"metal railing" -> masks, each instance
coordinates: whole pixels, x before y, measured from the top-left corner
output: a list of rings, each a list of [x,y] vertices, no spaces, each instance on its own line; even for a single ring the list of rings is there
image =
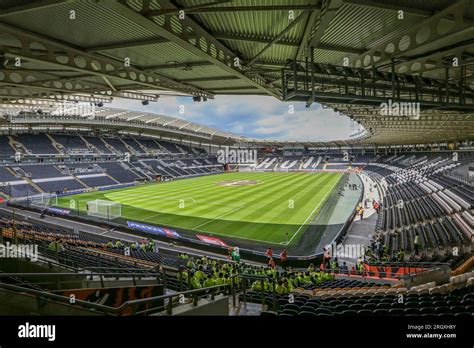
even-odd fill
[[[173,298],[185,298],[191,294],[193,306],[198,306],[199,297],[209,294],[212,301],[219,289],[229,290],[229,284],[223,285],[218,285],[201,289],[195,289],[177,293],[157,296],[141,299],[126,301],[117,307],[113,307],[83,300],[75,299],[73,305],[92,310],[96,310],[106,315],[122,315],[125,313],[132,315],[142,315],[160,312],[166,309],[167,314],[173,314]],[[42,300],[49,300],[66,304],[72,305],[70,296],[65,296],[52,293],[5,283],[0,283],[0,289],[15,291],[32,295]],[[142,305],[150,305],[159,302],[167,302],[164,300],[168,300],[168,304],[164,307],[160,306],[142,310],[137,309]],[[0,277],[10,276],[13,274],[0,274]],[[34,273],[26,275],[36,275]],[[181,301],[180,304],[186,304]],[[17,276],[20,274],[14,274]]]
[[[154,278],[160,283],[163,275],[160,273],[124,272],[108,272],[80,273],[77,272],[73,273],[59,272],[49,273],[4,273],[0,272],[0,279],[11,277],[19,277],[32,278],[41,277],[56,278],[55,281],[42,281],[38,282],[28,281],[31,286],[40,286],[44,287],[54,285],[59,289],[63,288],[63,285],[79,283],[78,277],[85,281],[92,281],[95,279],[99,280],[102,288],[105,288],[105,284],[106,278],[114,278],[131,279],[134,286],[137,286],[137,280],[144,278]],[[77,279],[72,280],[66,280],[60,278],[62,277],[67,277],[72,276]]]

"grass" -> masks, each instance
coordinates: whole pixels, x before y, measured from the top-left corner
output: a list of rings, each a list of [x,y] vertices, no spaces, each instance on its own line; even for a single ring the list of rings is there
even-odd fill
[[[265,243],[284,244],[294,243],[303,233],[321,208],[331,192],[336,186],[342,175],[338,173],[250,173],[229,173],[206,176],[163,183],[149,184],[130,188],[93,192],[58,198],[58,206],[69,207],[72,199],[76,205],[76,208],[85,213],[87,201],[98,199],[115,201],[122,204],[122,218],[157,225],[187,229],[212,235],[246,239]],[[230,186],[223,185],[224,182],[235,182],[242,180],[252,180],[254,184]]]

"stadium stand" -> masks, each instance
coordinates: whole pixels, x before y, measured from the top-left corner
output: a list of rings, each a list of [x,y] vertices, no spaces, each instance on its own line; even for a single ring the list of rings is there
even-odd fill
[[[74,153],[89,152],[89,149],[86,144],[80,137],[76,135],[72,135],[54,134],[55,135],[51,135],[51,136],[54,140],[62,145],[66,150],[65,152],[70,153]]]
[[[10,147],[10,142],[7,136],[0,136],[0,150],[3,155],[10,156],[14,156],[16,152],[14,148],[11,145]]]
[[[103,162],[98,164],[105,170],[106,174],[107,173],[119,182],[124,183],[129,183],[134,181],[138,179],[139,177],[129,169],[128,165],[124,163]]]
[[[135,139],[127,138],[123,139],[122,139],[135,153],[140,154],[144,153],[144,152],[143,148],[139,145]]]
[[[105,154],[109,154],[113,153],[111,151],[102,140],[100,137],[84,136],[84,138],[87,142],[93,146],[101,153]]]
[[[46,134],[30,135],[32,134],[20,134],[22,135],[17,135],[13,137],[16,141],[20,143],[29,153],[34,154],[59,154],[58,150],[53,146],[51,141]]]
[[[368,281],[356,276],[340,275],[335,271],[330,273],[316,270],[311,266],[306,270],[285,271],[281,272],[257,265],[218,260],[204,256],[198,257],[183,253],[173,254],[164,254],[157,250],[152,239],[144,239],[139,242],[130,242],[79,232],[72,232],[56,227],[49,227],[39,224],[13,222],[4,218],[0,222],[4,238],[13,238],[13,228],[16,232],[16,238],[29,242],[41,242],[42,250],[46,255],[67,265],[92,270],[107,267],[110,271],[127,272],[145,271],[155,269],[158,264],[175,269],[174,274],[162,274],[168,287],[180,291],[187,289],[199,289],[219,285],[227,284],[240,293],[240,300],[245,302],[264,303],[274,311],[263,311],[261,315],[302,316],[377,315],[412,315],[463,316],[471,315],[474,304],[472,289],[474,285],[473,272],[451,277],[448,283],[438,286],[433,282],[408,289],[380,281]],[[232,282],[236,275],[241,275],[243,282]],[[397,300],[402,293],[408,299],[401,303]],[[130,256],[123,256],[124,248],[130,248]],[[288,302],[288,293],[295,294],[294,301]],[[247,285],[252,285],[244,292]]]
[[[113,137],[109,136],[105,138],[87,135],[73,134],[41,134],[37,135],[23,134],[14,136],[32,155],[41,154],[47,156],[59,153],[52,144],[53,140],[64,153],[66,160],[62,159],[48,158],[46,162],[37,164],[24,153],[21,163],[16,164],[11,159],[6,161],[7,157],[16,154],[6,137],[1,137],[3,141],[0,145],[9,149],[2,153],[6,162],[4,166],[0,165],[0,190],[7,194],[12,191],[7,186],[13,184],[17,195],[25,195],[34,194],[39,191],[57,193],[120,184],[132,183],[138,180],[155,180],[156,174],[174,178],[202,175],[222,171],[222,165],[218,164],[215,157],[209,156],[203,149],[197,150],[185,145],[174,145],[170,142],[141,138],[140,141],[151,149],[158,150],[162,155],[174,153],[175,159],[150,159],[136,139]],[[88,157],[81,158],[76,156],[87,156],[94,153],[104,155],[114,155],[123,158],[126,152],[137,157],[132,163],[114,162],[107,158],[101,161]],[[78,158],[84,162],[77,162]],[[32,152],[29,147],[34,148]]]
[[[472,192],[472,186],[466,183],[449,177],[450,171],[457,166],[459,162],[453,162],[449,156],[442,156],[431,154],[420,154],[409,156],[386,156],[379,159],[379,163],[368,165],[364,169],[380,183],[383,191],[381,204],[382,208],[378,217],[377,226],[378,233],[374,242],[380,241],[375,254],[382,258],[382,251],[385,245],[388,254],[385,258],[394,259],[404,256],[402,251],[406,251],[409,255],[414,252],[414,240],[418,234],[420,241],[420,254],[425,258],[434,260],[445,257],[453,247],[460,247],[459,252],[469,251],[472,243],[472,201],[470,197]]]

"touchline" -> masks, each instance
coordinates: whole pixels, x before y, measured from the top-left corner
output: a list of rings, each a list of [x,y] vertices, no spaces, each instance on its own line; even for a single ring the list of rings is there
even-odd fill
[[[25,324],[18,327],[18,337],[23,338],[46,338],[50,341],[55,341],[55,325],[41,325],[29,324],[27,321]]]

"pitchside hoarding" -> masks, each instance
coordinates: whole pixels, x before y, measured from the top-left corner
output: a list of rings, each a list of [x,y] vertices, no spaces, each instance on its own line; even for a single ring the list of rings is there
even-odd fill
[[[205,243],[214,245],[227,247],[228,246],[225,242],[218,238],[204,235],[197,234],[196,237]]]
[[[127,223],[128,227],[136,230],[149,233],[156,234],[172,238],[179,238],[181,237],[176,231],[152,225],[145,224],[137,222],[131,221],[127,221]]]

